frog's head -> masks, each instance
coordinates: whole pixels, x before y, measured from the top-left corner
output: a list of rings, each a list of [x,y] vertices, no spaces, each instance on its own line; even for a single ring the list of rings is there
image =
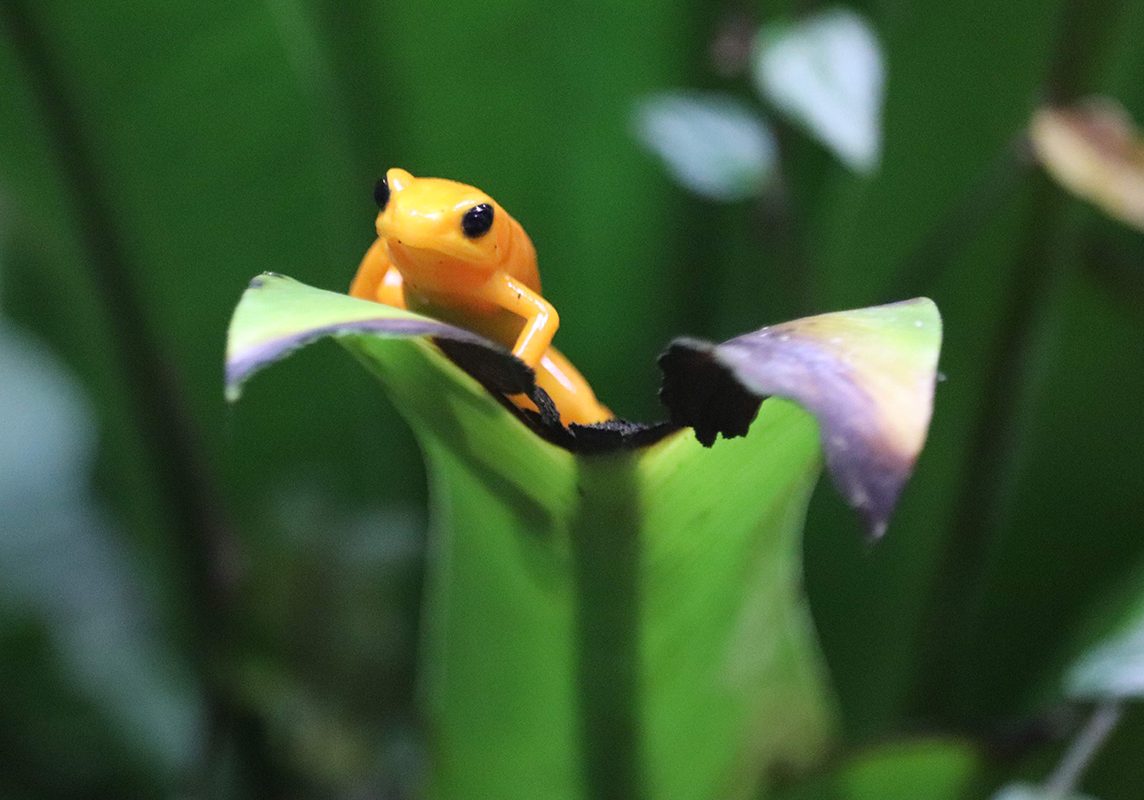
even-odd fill
[[[474,187],[444,179],[415,177],[405,170],[393,168],[376,185],[374,195],[379,207],[376,223],[377,234],[404,260],[438,259],[442,256],[479,268],[495,269],[507,252],[511,237],[511,217],[490,197]]]

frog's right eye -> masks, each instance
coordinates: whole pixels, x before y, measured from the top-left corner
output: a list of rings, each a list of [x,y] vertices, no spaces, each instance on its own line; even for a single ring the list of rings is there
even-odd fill
[[[491,229],[493,223],[494,213],[493,207],[487,203],[481,203],[470,208],[462,217],[461,224],[463,234],[468,238],[473,239],[481,237]]]
[[[376,182],[374,189],[373,196],[379,210],[383,210],[387,204],[390,196],[390,188],[387,179],[383,177]]]

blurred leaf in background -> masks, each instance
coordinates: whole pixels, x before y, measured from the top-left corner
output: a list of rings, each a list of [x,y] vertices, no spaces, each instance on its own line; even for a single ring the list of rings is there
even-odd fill
[[[921,739],[915,741],[887,743],[855,754],[824,777],[810,781],[797,788],[779,795],[782,800],[914,800],[919,797],[928,800],[961,800],[974,795],[982,765],[981,755],[970,743],[953,740]]]
[[[1074,698],[1103,701],[1144,698],[1144,593],[1140,593],[1136,605],[1111,634],[1091,647],[1067,675],[1067,693]]]
[[[752,76],[760,94],[835,153],[848,167],[860,173],[869,173],[877,168],[881,155],[882,133],[882,111],[885,76],[884,60],[876,33],[863,17],[846,8],[830,8],[791,22],[777,22],[761,27],[757,35]]]
[[[1071,108],[1041,108],[1034,114],[1030,129],[1031,142],[1041,163],[1065,189],[1093,202],[1110,215],[1144,231],[1144,141],[1123,108],[1110,98],[1089,98],[1081,105]]]
[[[681,185],[702,196],[716,200],[731,201],[756,196],[762,191],[771,175],[776,152],[773,136],[759,115],[747,105],[730,96],[679,93],[652,95],[642,100],[635,112],[635,132],[643,144],[658,155]]]
[[[191,767],[204,717],[187,668],[177,660],[148,613],[149,588],[90,489],[94,434],[91,412],[80,386],[45,346],[9,323],[0,321],[0,507],[3,511],[0,562],[5,567],[0,589],[0,639],[10,660],[4,663],[6,702],[0,705],[0,739],[7,757],[0,783],[4,795],[36,795],[48,775],[52,792],[81,793],[97,783],[126,794],[143,791],[156,776],[170,782]]]
[[[1014,784],[1005,788],[994,796],[993,800],[1095,800],[1089,796],[1072,793],[1065,795],[1059,793],[1047,791],[1036,787],[1024,784]]]

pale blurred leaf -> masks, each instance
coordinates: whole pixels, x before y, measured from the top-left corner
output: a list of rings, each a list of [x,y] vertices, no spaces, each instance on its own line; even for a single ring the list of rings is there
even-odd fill
[[[1072,793],[1064,795],[1054,792],[1050,792],[1043,788],[1027,784],[1010,784],[993,796],[992,800],[1094,800],[1091,796]]]
[[[1069,672],[1066,679],[1066,692],[1074,698],[1104,700],[1127,698],[1144,698],[1144,601],[1129,613],[1112,634],[1105,637],[1085,653]]]
[[[850,169],[869,174],[877,168],[881,154],[883,93],[885,78],[884,60],[876,33],[864,18],[847,9],[837,8],[817,13],[793,23],[775,23],[761,28],[756,40],[753,74],[757,89],[778,109],[833,151]]]
[[[1144,141],[1121,105],[1109,98],[1092,98],[1070,108],[1041,108],[1034,114],[1030,127],[1030,136],[1037,158],[1054,179],[1070,192],[1093,203],[1111,216],[1144,231]]]
[[[45,626],[62,663],[81,692],[120,725],[127,741],[166,770],[185,769],[201,720],[189,685],[151,625],[133,566],[116,539],[113,525],[93,502],[87,490],[95,438],[94,421],[81,388],[45,346],[10,326],[0,324],[0,506],[3,510],[0,562],[6,566],[0,598]]]
[[[776,157],[776,146],[771,132],[755,110],[731,96],[712,93],[662,93],[646,97],[637,106],[634,113],[635,132],[640,141],[663,160],[675,180],[693,192],[715,200],[734,201],[759,194],[771,175]]]

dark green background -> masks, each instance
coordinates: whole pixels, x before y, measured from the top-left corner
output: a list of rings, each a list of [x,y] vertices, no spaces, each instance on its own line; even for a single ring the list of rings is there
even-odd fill
[[[44,341],[79,381],[94,413],[98,443],[94,466],[74,479],[103,522],[89,534],[121,554],[111,575],[132,596],[160,659],[150,665],[220,736],[201,745],[218,786],[291,786],[294,796],[355,796],[413,785],[420,766],[413,697],[418,587],[426,511],[425,477],[412,438],[371,379],[331,345],[318,346],[258,379],[234,410],[222,403],[223,338],[231,309],[251,275],[269,269],[327,289],[345,288],[372,235],[372,183],[389,166],[462,180],[488,190],[526,226],[539,250],[546,294],[562,313],[558,343],[621,416],[657,418],[655,355],[676,334],[718,339],[814,310],[832,310],[927,294],[944,312],[946,335],[932,436],[885,542],[871,548],[836,495],[819,490],[807,524],[807,584],[853,745],[918,731],[968,733],[986,744],[1001,777],[1025,765],[1037,777],[1052,760],[1003,759],[1060,701],[1059,672],[1144,568],[1144,237],[1063,196],[1038,173],[1006,153],[1041,100],[1107,92],[1144,120],[1144,4],[1035,0],[860,3],[882,37],[888,71],[882,170],[870,179],[850,174],[809,138],[783,128],[784,206],[712,205],[677,188],[630,134],[630,109],[641,94],[671,88],[719,88],[751,98],[747,79],[717,79],[708,61],[709,42],[729,13],[745,9],[762,21],[799,8],[694,2],[424,4],[317,0],[170,3],[0,0],[0,298],[5,320]],[[157,759],[143,729],[126,727],[60,650],[56,620],[35,603],[7,601],[5,573],[28,565],[0,561],[0,794],[28,797],[155,795],[202,776],[196,752]],[[1088,788],[1106,800],[1139,796],[1144,720],[1134,711],[1097,764]],[[46,597],[82,580],[91,561],[68,547],[43,553]],[[37,524],[6,507],[0,526]]]

